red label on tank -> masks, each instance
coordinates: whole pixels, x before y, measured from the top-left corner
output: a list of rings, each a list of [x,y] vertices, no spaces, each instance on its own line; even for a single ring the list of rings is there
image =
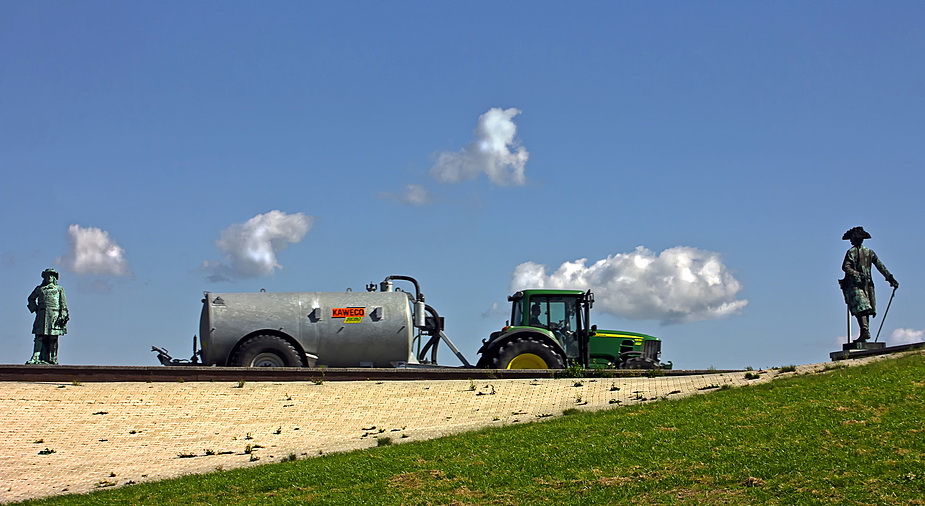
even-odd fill
[[[332,318],[361,318],[365,316],[365,307],[353,307],[349,308],[332,308]]]

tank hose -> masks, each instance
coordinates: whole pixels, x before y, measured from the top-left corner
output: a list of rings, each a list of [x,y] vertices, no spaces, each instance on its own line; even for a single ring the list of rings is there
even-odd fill
[[[423,360],[429,349],[431,352],[431,363],[436,364],[437,360],[437,351],[440,339],[440,330],[438,327],[435,333],[431,337],[420,352],[418,356],[419,361]],[[439,326],[439,316],[436,310],[429,305],[425,305],[425,309],[434,319],[435,325]]]

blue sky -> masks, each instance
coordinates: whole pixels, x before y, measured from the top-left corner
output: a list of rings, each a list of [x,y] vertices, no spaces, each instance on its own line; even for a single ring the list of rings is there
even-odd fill
[[[861,224],[874,236],[868,242],[901,283],[881,335],[890,343],[922,340],[923,271],[916,259],[925,246],[921,230],[925,124],[925,5],[919,2],[402,2],[3,2],[0,11],[0,363],[24,363],[31,353],[31,317],[24,302],[47,266],[59,268],[73,316],[60,350],[62,363],[155,365],[151,344],[188,358],[204,291],[342,291],[398,274],[418,277],[429,302],[447,319],[447,333],[471,360],[480,342],[507,319],[506,296],[521,283],[588,283],[597,293],[594,322],[602,327],[645,332],[664,338],[663,357],[681,368],[769,366],[826,361],[846,334],[845,307],[836,283],[845,249],[844,230]],[[881,314],[889,297],[889,286],[878,283]],[[249,244],[263,250],[256,259],[240,253]]]

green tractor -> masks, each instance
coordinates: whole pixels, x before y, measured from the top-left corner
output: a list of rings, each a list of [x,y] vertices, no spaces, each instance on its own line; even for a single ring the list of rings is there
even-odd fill
[[[590,313],[594,300],[591,291],[530,289],[517,292],[507,299],[512,302],[511,320],[501,331],[492,333],[479,350],[478,367],[505,369],[563,369],[570,365],[577,365],[587,368],[670,369],[673,365],[660,363],[661,339],[644,334],[620,331],[599,330],[596,325],[589,325]]]

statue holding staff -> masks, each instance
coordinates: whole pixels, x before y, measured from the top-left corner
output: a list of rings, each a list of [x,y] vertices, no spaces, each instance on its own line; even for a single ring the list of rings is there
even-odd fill
[[[846,253],[842,268],[845,273],[845,277],[839,281],[849,311],[857,319],[860,329],[859,337],[854,342],[865,342],[870,338],[869,317],[876,317],[876,302],[874,285],[872,277],[871,267],[875,266],[895,290],[899,285],[894,277],[880,260],[874,251],[862,245],[864,239],[870,239],[871,235],[859,226],[846,231],[842,240],[850,240],[852,246]]]
[[[58,283],[58,272],[50,268],[42,272],[43,283],[37,286],[29,296],[27,306],[30,312],[35,313],[35,319],[32,332],[35,336],[33,356],[26,364],[57,364],[58,337],[67,333],[66,325],[69,320],[69,316],[64,289]]]

